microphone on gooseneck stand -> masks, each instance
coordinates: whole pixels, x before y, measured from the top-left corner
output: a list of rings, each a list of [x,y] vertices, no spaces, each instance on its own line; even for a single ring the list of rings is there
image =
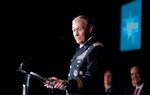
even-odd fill
[[[22,70],[23,64],[23,62],[22,62],[17,69],[17,71],[18,71]]]
[[[17,71],[21,72],[25,74],[28,73],[26,71],[22,69],[24,65],[24,62],[22,62],[18,68]]]
[[[31,57],[26,60],[22,62],[21,63],[17,69],[17,71],[19,71],[26,74],[27,72],[28,71],[23,70],[24,64],[27,63],[28,63],[29,59],[30,61],[32,57]]]

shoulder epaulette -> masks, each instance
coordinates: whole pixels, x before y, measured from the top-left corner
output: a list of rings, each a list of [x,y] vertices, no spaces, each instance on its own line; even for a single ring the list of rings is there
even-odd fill
[[[95,47],[99,45],[103,47],[105,46],[103,44],[99,42],[94,42],[96,43],[93,43],[94,48]]]

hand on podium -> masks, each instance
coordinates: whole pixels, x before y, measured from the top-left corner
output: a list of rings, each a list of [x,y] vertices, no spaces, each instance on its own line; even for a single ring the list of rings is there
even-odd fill
[[[44,86],[48,88],[52,88],[51,87],[56,89],[65,90],[67,86],[69,83],[69,81],[67,80],[62,80],[55,77],[49,77],[45,82]]]

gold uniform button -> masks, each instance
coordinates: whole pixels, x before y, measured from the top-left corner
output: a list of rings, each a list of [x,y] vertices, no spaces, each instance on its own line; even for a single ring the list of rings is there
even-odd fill
[[[78,72],[80,73],[78,74],[83,75],[83,72],[81,71]]]

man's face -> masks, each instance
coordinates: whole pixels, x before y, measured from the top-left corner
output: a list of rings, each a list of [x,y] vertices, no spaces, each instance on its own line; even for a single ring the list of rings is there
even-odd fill
[[[72,27],[73,35],[77,43],[77,44],[82,45],[80,44],[84,44],[87,39],[87,35],[91,32],[89,30],[88,32],[87,26],[82,19],[78,19],[74,21],[72,25]]]
[[[139,68],[135,66],[136,67],[132,67],[130,71],[131,77],[132,85],[135,86],[139,84],[141,80],[141,76],[140,73]]]

